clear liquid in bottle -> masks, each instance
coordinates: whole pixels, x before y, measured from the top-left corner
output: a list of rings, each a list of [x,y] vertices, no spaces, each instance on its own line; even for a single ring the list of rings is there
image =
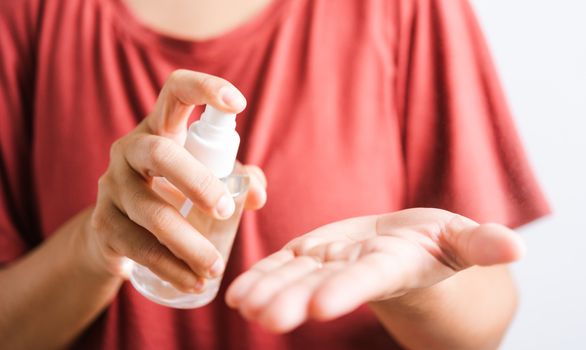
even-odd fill
[[[225,220],[218,220],[200,211],[196,206],[192,207],[185,218],[218,249],[225,262],[227,262],[240,221],[249,186],[249,179],[248,175],[237,170],[227,177],[222,179],[235,201],[235,210],[232,216]],[[206,280],[203,292],[199,293],[186,293],[178,290],[170,283],[163,280],[147,268],[134,261],[130,274],[130,281],[137,291],[147,298],[159,304],[171,307],[185,309],[201,307],[209,303],[216,297],[221,283],[222,277]],[[155,183],[154,190],[166,200],[180,210],[184,202],[184,197],[178,196],[176,191],[170,191],[162,186]],[[162,178],[156,181],[164,181]]]

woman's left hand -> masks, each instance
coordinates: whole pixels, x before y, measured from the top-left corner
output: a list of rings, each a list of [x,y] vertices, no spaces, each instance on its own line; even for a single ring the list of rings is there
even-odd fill
[[[226,300],[230,306],[239,310],[245,318],[256,321],[269,330],[276,332],[290,331],[309,319],[330,320],[350,312],[367,302],[384,300],[404,295],[415,289],[428,288],[466,268],[476,265],[485,266],[508,263],[521,258],[525,245],[514,231],[497,224],[478,224],[471,220],[444,210],[423,208],[416,208],[379,216],[360,217],[329,224],[293,240],[281,250],[260,261],[236,279],[228,289]]]

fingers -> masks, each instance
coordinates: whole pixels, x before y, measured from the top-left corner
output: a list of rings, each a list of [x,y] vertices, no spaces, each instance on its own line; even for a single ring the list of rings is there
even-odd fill
[[[100,180],[95,214],[97,223],[109,223],[110,227],[106,230],[97,225],[90,233],[98,240],[100,246],[108,246],[118,253],[100,257],[108,261],[107,266],[115,266],[122,256],[126,255],[183,289],[194,285],[194,276],[210,278],[217,277],[223,272],[224,263],[215,247],[186,221],[176,209],[187,197],[202,211],[219,219],[231,217],[234,212],[235,204],[225,185],[206,168],[191,156],[182,146],[185,140],[186,124],[195,105],[208,104],[226,112],[238,113],[246,107],[245,97],[228,81],[207,74],[183,70],[179,70],[171,74],[161,91],[154,109],[134,131],[114,143],[111,150],[110,163],[107,171]],[[258,174],[254,179],[253,194],[250,206],[260,208],[266,200],[264,176],[259,169],[251,169]],[[166,186],[159,189],[154,177],[164,177]],[[120,212],[111,214],[106,208],[115,208]],[[167,203],[161,196],[171,201]],[[121,233],[115,235],[107,232]]]
[[[305,255],[312,249],[320,245],[338,241],[357,242],[376,236],[376,228],[378,216],[366,216],[364,217],[358,217],[335,222],[320,227],[312,231],[289,242],[286,247],[294,251],[296,255]]]
[[[479,224],[465,217],[444,210],[429,208],[414,208],[380,216],[377,225],[377,234],[382,235],[397,235],[401,232],[408,233],[401,235],[415,238],[422,246],[426,245],[436,258],[443,264],[457,271],[476,265],[486,266],[513,262],[521,258],[524,254],[525,246],[519,235],[504,226],[496,224]]]
[[[307,252],[306,256],[296,257],[295,251],[290,249],[284,249],[273,254],[261,260],[250,269],[238,277],[229,287],[226,294],[226,301],[229,306],[236,308],[240,307],[240,303],[245,296],[252,296],[255,298],[253,290],[266,288],[258,286],[265,277],[270,274],[275,275],[284,274],[289,275],[282,279],[274,279],[283,283],[295,279],[289,276],[296,276],[301,271],[306,271],[310,272],[319,267],[318,262],[323,261],[329,262],[338,261],[353,261],[357,259],[360,252],[360,245],[349,242],[333,242],[315,246]],[[274,293],[274,286],[266,287],[271,289],[270,293]],[[260,304],[257,302],[252,302],[252,304]],[[269,276],[269,282],[265,284],[271,284]],[[261,299],[267,299],[264,297],[258,297]],[[266,292],[259,292],[263,294]]]
[[[107,242],[108,248],[113,250],[118,256],[126,256],[140,264],[148,268],[164,280],[169,282],[182,291],[189,292],[197,291],[200,284],[198,278],[184,262],[177,258],[165,247],[158,242],[156,238],[142,227],[129,220],[116,207],[109,206],[101,209],[99,216],[94,217],[94,225],[99,226],[104,235],[108,236]]]
[[[131,220],[144,228],[154,235],[159,242],[165,246],[176,256],[185,262],[199,276],[210,278],[220,276],[224,267],[224,263],[217,249],[185,220],[173,206],[166,202],[150,190],[146,184],[134,179],[128,179],[123,186],[124,190],[119,195],[117,206]]]
[[[177,70],[170,75],[163,87],[153,110],[137,130],[133,138],[117,143],[127,145],[125,156],[130,165],[140,173],[147,176],[164,176],[194,202],[201,210],[218,218],[226,218],[232,215],[235,206],[233,200],[219,180],[214,178],[209,170],[198,162],[182,147],[185,137],[188,119],[195,105],[210,104],[219,109],[228,112],[238,113],[246,107],[246,99],[234,86],[224,79],[203,73],[185,70]],[[169,143],[166,139],[175,141]]]
[[[371,253],[354,262],[340,260],[327,262],[320,267],[313,258],[305,256],[296,258],[268,272],[247,272],[230,287],[227,297],[230,306],[238,309],[245,318],[259,322],[266,329],[276,332],[288,332],[309,319],[328,320],[336,318],[352,311],[361,305],[379,297],[389,289],[400,290],[402,277],[399,269],[395,268],[387,256],[381,253]],[[238,299],[233,298],[237,289],[242,287]]]
[[[231,284],[226,293],[226,301],[229,306],[234,307],[238,307],[241,301],[248,293],[251,287],[266,273],[273,270],[294,259],[293,253],[289,250],[281,250],[263,259],[253,266],[252,268],[241,275]]]
[[[357,260],[360,250],[360,244],[342,241],[322,244],[311,244],[305,255],[294,257],[294,251],[287,249],[280,251],[261,261],[234,281],[227,291],[226,298],[228,305],[239,310],[246,319],[258,321],[266,328],[275,332],[288,332],[310,318],[321,319],[331,319],[351,311],[362,304],[379,296],[391,285],[399,285],[400,278],[389,278],[392,273],[391,268],[380,270],[380,264],[392,266],[392,262],[384,261],[384,255],[373,253]],[[322,266],[321,257],[329,259]]]
[[[238,309],[246,319],[259,321],[265,328],[277,332],[286,332],[296,327],[309,317],[308,308],[309,302],[317,287],[323,282],[326,277],[342,268],[346,263],[341,261],[329,262],[322,266],[321,262],[314,258],[307,256],[295,257],[290,250],[282,250],[262,260],[256,265],[235,280],[226,293],[226,300],[229,306]]]
[[[498,224],[485,224],[479,225],[471,222],[457,215],[447,226],[445,235],[447,243],[463,263],[466,267],[474,265],[486,266],[509,263],[518,260],[524,255],[525,247],[524,243],[518,234],[506,227]]]
[[[245,165],[244,168],[246,172],[248,172],[251,177],[251,178],[255,178],[261,187],[266,189],[267,187],[267,181],[266,176],[260,167],[253,165]]]
[[[394,264],[394,260],[384,253],[370,253],[332,275],[316,288],[309,307],[309,311],[312,317],[321,320],[328,320],[336,318],[354,310],[363,304],[379,298],[389,291],[402,291],[404,280],[404,270]]]
[[[453,213],[432,209],[414,209],[384,216],[381,220],[371,217],[347,221],[324,226],[290,242],[282,253],[274,255],[238,278],[228,290],[227,299],[229,305],[238,309],[246,318],[257,321],[267,329],[277,332],[287,332],[309,319],[330,320],[348,313],[368,302],[396,297],[404,294],[411,290],[429,287],[453,275],[458,270],[473,265],[488,265],[509,262],[520,257],[523,245],[514,232],[502,226],[493,224],[479,225],[471,220],[455,217]],[[320,269],[313,261],[326,261]]]
[[[258,166],[248,165],[244,166],[244,170],[249,174],[250,180],[250,188],[247,196],[245,205],[245,209],[252,210],[257,210],[261,208],[265,205],[267,198],[266,188],[267,186],[267,181],[264,173]]]
[[[162,89],[156,103],[154,110],[148,117],[146,122],[151,132],[158,135],[174,138],[176,135],[184,132],[190,114],[194,105],[210,104],[215,107],[226,112],[239,113],[246,107],[246,99],[233,85],[224,79],[203,73],[186,70],[177,70],[171,74]]]
[[[313,271],[304,277],[297,280],[275,293],[272,299],[262,310],[257,317],[258,322],[270,331],[280,333],[289,332],[309,319],[313,317],[308,307],[318,287],[333,274],[344,268],[345,262],[338,261],[325,263],[323,267]]]
[[[146,178],[153,176],[162,176],[175,186],[191,200],[202,211],[221,219],[230,217],[235,209],[234,200],[227,190],[226,186],[218,179],[213,174],[210,170],[191,156],[188,151],[173,141],[159,136],[149,135],[137,135],[126,143],[123,150],[125,158],[130,166]]]
[[[330,320],[352,311],[361,305],[380,296],[386,290],[400,284],[401,276],[394,277],[392,266],[383,254],[369,254],[356,262],[338,261],[327,262],[321,267],[310,257],[298,257],[266,273],[247,273],[237,282],[241,285],[246,284],[247,290],[238,302],[234,302],[231,295],[237,287],[231,287],[227,296],[230,306],[238,309],[245,318],[259,322],[266,329],[275,332],[288,332],[309,319]],[[390,266],[385,270],[381,270],[381,265]]]
[[[263,275],[255,281],[254,285],[249,289],[247,298],[239,304],[239,308],[242,314],[248,318],[255,318],[258,314],[271,300],[276,293],[291,283],[321,267],[321,263],[315,259],[307,256],[296,258],[273,270],[269,273]]]

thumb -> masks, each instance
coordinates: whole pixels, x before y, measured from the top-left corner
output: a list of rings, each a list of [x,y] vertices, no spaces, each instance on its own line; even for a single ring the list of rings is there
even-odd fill
[[[474,265],[486,266],[509,263],[518,260],[524,255],[525,249],[525,244],[518,234],[512,230],[500,224],[483,224],[479,225],[470,220],[458,216],[449,222],[446,231],[446,236],[447,242],[457,259],[467,267]]]
[[[204,73],[186,70],[177,70],[172,73],[165,83],[159,95],[153,111],[147,118],[146,122],[151,132],[157,135],[174,138],[184,134],[187,126],[187,122],[195,105],[209,104],[218,109],[226,112],[239,113],[246,107],[246,100],[242,93],[226,80]]]

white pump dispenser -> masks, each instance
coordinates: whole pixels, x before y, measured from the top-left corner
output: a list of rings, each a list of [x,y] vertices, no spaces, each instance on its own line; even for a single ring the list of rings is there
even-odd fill
[[[223,178],[232,173],[234,166],[240,141],[240,137],[235,130],[236,126],[236,114],[233,114],[220,111],[209,105],[207,105],[199,121],[194,122],[189,129],[186,140],[185,147],[194,157],[213,172],[216,177]]]
[[[186,137],[185,147],[195,158],[209,169],[216,177],[221,179],[226,177],[232,173],[234,167],[240,141],[240,137],[236,131],[236,114],[223,112],[216,109],[210,105],[206,105],[205,110],[198,121],[194,122],[190,127]],[[193,205],[193,204],[188,198],[183,205],[180,210],[181,215],[187,216]]]

